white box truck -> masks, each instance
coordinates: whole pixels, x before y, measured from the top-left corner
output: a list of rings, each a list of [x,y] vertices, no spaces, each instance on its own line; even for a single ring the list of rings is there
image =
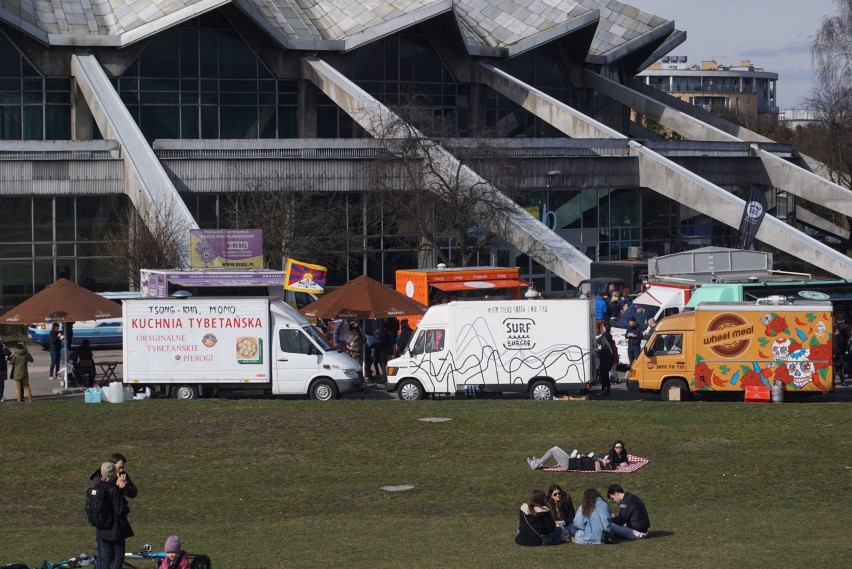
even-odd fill
[[[398,391],[401,400],[417,400],[429,394],[466,394],[514,392],[527,393],[533,399],[548,400],[558,393],[577,392],[589,389],[595,377],[594,337],[594,304],[588,299],[569,300],[495,301],[457,301],[430,307],[419,324],[402,356],[388,362],[386,389],[390,392]]]
[[[125,381],[138,390],[147,387],[155,393],[179,399],[191,399],[225,389],[259,390],[271,394],[302,394],[318,400],[336,399],[342,393],[363,388],[363,371],[351,357],[336,350],[324,338],[302,315],[286,303],[265,298],[199,298],[138,299],[124,301],[123,358]]]

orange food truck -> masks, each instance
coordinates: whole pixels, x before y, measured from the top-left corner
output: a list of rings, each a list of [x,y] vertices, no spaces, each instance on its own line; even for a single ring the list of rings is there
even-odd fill
[[[530,286],[526,281],[521,278],[518,267],[486,267],[440,268],[396,270],[396,290],[425,305],[429,306],[452,300],[484,298],[497,299],[511,299],[518,300],[522,298],[522,290]],[[421,317],[408,317],[409,323],[412,328],[420,321]]]

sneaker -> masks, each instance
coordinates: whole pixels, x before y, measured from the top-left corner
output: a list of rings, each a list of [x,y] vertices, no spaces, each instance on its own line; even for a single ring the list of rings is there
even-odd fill
[[[594,458],[595,454],[594,452],[590,452],[587,456],[591,458]]]
[[[529,457],[528,456],[527,461],[532,470],[534,470],[534,471],[538,469],[537,463],[537,459],[534,457]]]
[[[570,455],[570,458],[575,458],[579,455],[579,451],[576,449],[574,449]]]
[[[635,530],[631,529],[632,532],[634,536],[638,539],[643,539],[647,537],[647,532],[642,532]]]

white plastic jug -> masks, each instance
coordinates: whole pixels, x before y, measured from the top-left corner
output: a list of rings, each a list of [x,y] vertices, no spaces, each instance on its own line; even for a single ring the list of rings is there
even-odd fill
[[[123,385],[121,381],[116,381],[109,384],[108,388],[109,394],[109,403],[124,403],[124,396]]]

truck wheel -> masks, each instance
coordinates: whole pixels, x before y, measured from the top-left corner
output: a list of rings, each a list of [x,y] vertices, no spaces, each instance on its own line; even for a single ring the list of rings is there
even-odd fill
[[[319,379],[311,386],[310,393],[311,399],[322,401],[327,401],[335,399],[338,397],[338,392],[336,384],[332,381],[328,379]]]
[[[532,384],[529,393],[530,399],[545,401],[546,400],[550,400],[554,397],[553,387],[551,383],[547,381],[537,381]]]
[[[401,382],[398,386],[399,399],[409,401],[420,400],[424,398],[425,394],[423,387],[417,380],[407,379]]]
[[[180,385],[172,389],[171,394],[172,398],[182,400],[188,400],[197,399],[199,395],[198,387],[194,385]]]
[[[662,399],[665,401],[670,401],[670,391],[672,388],[676,388],[680,390],[680,396],[682,401],[691,397],[691,394],[687,386],[683,380],[671,378],[665,381],[662,386],[660,394]]]

